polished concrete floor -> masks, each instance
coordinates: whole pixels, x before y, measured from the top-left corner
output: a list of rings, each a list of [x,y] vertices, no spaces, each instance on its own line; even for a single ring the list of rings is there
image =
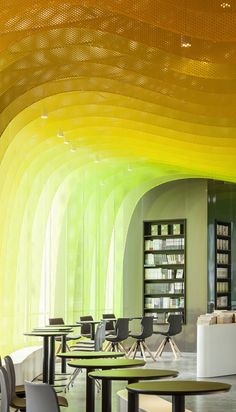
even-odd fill
[[[222,377],[211,379],[204,379],[207,380],[213,380],[228,383],[232,385],[230,392],[218,394],[201,396],[186,397],[186,408],[190,409],[193,412],[236,412],[236,375],[232,376]],[[196,379],[196,354],[188,353],[182,354],[181,358],[176,361],[171,353],[164,353],[160,359],[156,362],[149,360],[147,361],[146,368],[174,369],[179,371],[179,375],[177,379]],[[68,412],[81,412],[85,411],[85,373],[83,372],[77,377],[73,389],[72,387],[66,396],[68,399],[69,405]],[[121,389],[125,388],[127,382],[113,382],[113,410],[117,412],[116,392]],[[101,395],[96,393],[96,412],[101,412]],[[165,399],[170,400],[167,396]]]

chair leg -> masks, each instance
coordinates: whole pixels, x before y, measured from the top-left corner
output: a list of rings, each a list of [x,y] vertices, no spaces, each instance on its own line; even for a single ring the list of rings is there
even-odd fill
[[[169,341],[172,351],[176,359],[177,359],[177,353],[170,337]]]
[[[145,347],[144,349],[143,342],[140,342],[141,353],[144,360],[146,363]]]
[[[134,350],[136,344],[136,340],[132,345],[127,354],[128,358]]]
[[[165,346],[167,342],[167,337],[165,337],[162,341],[157,349],[157,350],[154,355],[154,357],[155,359],[160,356],[161,356],[162,353]]]
[[[145,349],[149,354],[153,360],[153,361],[157,361],[156,360],[152,353],[146,344],[144,340],[142,343]]]
[[[136,342],[134,349],[133,359],[135,359],[138,348],[139,344],[138,346],[138,342]]]
[[[174,340],[173,338],[172,341],[172,342],[179,356],[182,356],[180,351],[175,341]]]
[[[105,346],[104,351],[111,351],[112,346],[112,342],[107,342],[109,343]]]
[[[125,352],[123,353],[127,354],[127,351],[122,343],[123,342],[119,342],[119,346],[122,352]]]

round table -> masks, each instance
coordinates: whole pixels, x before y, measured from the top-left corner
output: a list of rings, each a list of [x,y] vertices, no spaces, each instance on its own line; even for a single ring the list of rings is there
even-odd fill
[[[160,379],[170,377],[176,377],[179,372],[171,370],[151,369],[140,369],[136,368],[134,369],[121,369],[97,371],[89,373],[89,377],[95,379],[102,379],[102,412],[111,412],[112,408],[111,395],[111,384],[113,380],[127,380],[129,384],[137,382],[140,380],[145,380]]]
[[[115,352],[97,351],[71,351],[66,352],[62,352],[57,354],[58,357],[68,359],[86,359],[105,358],[113,358],[124,357],[125,355],[125,353],[119,352]]]
[[[39,331],[33,331],[28,333],[24,333],[25,336],[29,336],[42,337],[43,339],[43,382],[45,383],[54,384],[55,368],[55,337],[57,337],[61,336],[62,338],[62,345],[66,346],[66,336],[67,336],[69,332],[67,331],[49,331],[48,328],[45,332],[45,330]],[[50,341],[50,354],[49,351],[49,339]]]
[[[81,321],[75,322],[80,326],[84,324],[90,324],[91,328],[91,340],[94,340],[95,338],[95,326],[96,324],[100,324],[101,322],[101,320],[98,321],[94,320],[84,320],[86,321]]]
[[[69,366],[77,368],[86,368],[86,412],[94,412],[94,391],[95,393],[94,380],[89,378],[88,374],[96,369],[102,369],[125,368],[143,366],[145,365],[145,362],[141,360],[119,359],[108,359],[101,358],[97,359],[83,359],[75,361],[69,362],[68,363]]]
[[[185,396],[194,395],[200,395],[213,394],[213,393],[229,391],[231,387],[231,385],[223,383],[211,381],[183,381],[180,380],[176,381],[150,382],[138,383],[132,384],[127,386],[128,392],[128,412],[138,412],[138,394],[153,395],[172,395],[172,412],[185,412]]]

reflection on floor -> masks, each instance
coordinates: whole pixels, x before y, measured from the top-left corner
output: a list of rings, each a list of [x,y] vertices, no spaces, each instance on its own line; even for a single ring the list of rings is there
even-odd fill
[[[213,380],[228,383],[232,385],[231,391],[227,393],[223,393],[215,395],[196,396],[188,397],[186,399],[186,407],[194,412],[236,412],[236,375],[232,376],[222,377],[211,379],[203,379],[206,380]],[[156,362],[149,360],[148,361],[145,367],[150,368],[172,369],[180,371],[177,379],[196,379],[196,354],[189,354],[185,353],[180,359],[175,360],[172,353],[166,353]],[[85,411],[85,373],[83,372],[77,377],[73,388],[66,394],[69,402],[69,408],[63,409],[64,412],[81,412]],[[126,386],[126,382],[113,382],[113,411],[117,412],[116,396],[116,392]],[[96,412],[101,412],[101,398],[100,394],[96,394]],[[167,401],[172,399],[166,397]]]

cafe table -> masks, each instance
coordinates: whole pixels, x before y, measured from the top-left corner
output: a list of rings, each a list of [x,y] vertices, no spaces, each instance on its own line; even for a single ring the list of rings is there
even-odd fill
[[[69,332],[70,331],[63,331],[45,330],[46,329],[39,331],[33,331],[28,333],[24,333],[25,336],[43,337],[43,382],[45,383],[54,384],[55,368],[55,337],[64,337],[64,341],[66,341],[65,339]]]
[[[86,369],[86,412],[94,412],[95,408],[95,389],[94,380],[89,377],[89,373],[97,369],[106,370],[104,369],[125,368],[136,367],[145,365],[145,362],[142,360],[134,360],[122,358],[118,359],[94,358],[96,359],[79,359],[75,361],[68,362],[68,365],[74,368]]]
[[[118,381],[122,381],[126,380],[129,384],[138,382],[140,380],[145,380],[162,379],[172,377],[176,377],[179,373],[176,371],[170,370],[136,368],[132,369],[120,369],[97,371],[89,373],[89,377],[95,379],[102,379],[102,412],[111,412],[112,408],[111,393],[111,385],[113,380]]]
[[[95,338],[95,325],[99,324],[103,321],[99,320],[87,320],[85,321],[81,321],[75,322],[80,326],[82,326],[84,324],[89,324],[91,328],[91,340],[94,340]]]
[[[192,381],[172,380],[174,381],[152,382],[145,382],[132,384],[127,386],[128,394],[128,412],[138,412],[139,408],[138,403],[138,394],[151,395],[165,395],[172,396],[172,412],[185,412],[185,396],[196,395],[203,395],[212,394],[229,391],[231,387],[231,385],[219,382],[211,381]]]
[[[33,329],[33,332],[40,332],[44,331],[49,332],[47,331],[54,332],[67,332],[69,333],[73,331],[73,330],[72,326],[64,325],[48,325],[44,327],[37,327]],[[66,337],[67,335],[62,334],[61,337],[61,347],[63,352],[67,351],[66,350]],[[64,374],[66,373],[66,361],[67,360],[63,359],[61,361],[61,373]]]

